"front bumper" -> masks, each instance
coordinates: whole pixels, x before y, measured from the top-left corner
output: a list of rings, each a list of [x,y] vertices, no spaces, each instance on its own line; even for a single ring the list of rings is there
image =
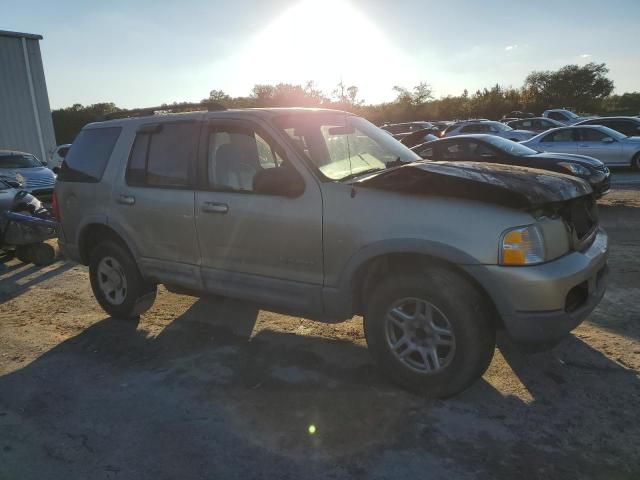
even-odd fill
[[[597,198],[600,198],[609,192],[611,187],[610,174],[607,170],[607,172],[603,177],[603,178],[595,180],[590,183],[593,190]]]
[[[600,229],[589,247],[581,252],[574,252],[557,259],[541,265],[526,267],[486,266],[472,266],[469,270],[481,283],[492,297],[508,333],[514,341],[525,343],[540,343],[557,341],[566,335],[588,317],[598,304],[605,292],[608,274],[607,262],[608,254],[608,235]]]

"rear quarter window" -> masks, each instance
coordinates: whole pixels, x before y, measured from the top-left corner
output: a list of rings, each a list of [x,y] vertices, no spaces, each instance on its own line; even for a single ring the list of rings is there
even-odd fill
[[[61,167],[58,177],[58,181],[96,183],[100,181],[117,140],[121,132],[121,127],[107,127],[82,130],[74,141]]]

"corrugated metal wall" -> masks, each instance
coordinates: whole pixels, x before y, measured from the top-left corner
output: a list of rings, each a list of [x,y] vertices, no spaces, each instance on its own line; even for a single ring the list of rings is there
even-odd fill
[[[23,38],[0,35],[0,149],[13,149],[25,151],[33,154],[42,159],[43,154],[35,118],[23,48]],[[33,84],[44,149],[44,159],[48,159],[49,154],[56,144],[44,73],[38,39],[26,38],[27,53]]]

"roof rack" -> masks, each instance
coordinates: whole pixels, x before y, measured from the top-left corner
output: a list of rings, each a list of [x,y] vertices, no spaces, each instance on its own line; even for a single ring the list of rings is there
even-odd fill
[[[207,102],[189,103],[185,102],[185,103],[170,105],[163,105],[155,107],[149,107],[133,109],[124,109],[104,115],[104,120],[110,120],[122,118],[128,118],[179,113],[198,111],[223,111],[227,109],[221,104],[217,102]]]

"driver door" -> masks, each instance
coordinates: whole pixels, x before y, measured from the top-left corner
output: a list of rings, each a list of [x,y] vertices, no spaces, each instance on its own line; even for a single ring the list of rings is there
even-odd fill
[[[322,201],[319,187],[308,171],[290,160],[296,153],[275,141],[266,129],[251,122],[236,120],[214,120],[204,129],[200,143],[199,173],[200,183],[195,195],[195,213],[197,233],[201,254],[201,275],[205,288],[211,292],[251,299],[271,305],[297,306],[303,309],[318,306],[323,277],[322,232]],[[298,170],[305,183],[304,193],[295,198],[283,196],[258,194],[253,192],[253,178],[260,169],[281,168],[284,163]]]
[[[579,128],[580,141],[578,145],[578,153],[596,158],[606,164],[615,164],[621,162],[622,147],[620,142],[619,142],[600,131],[592,128]],[[604,140],[608,138],[609,140]]]

